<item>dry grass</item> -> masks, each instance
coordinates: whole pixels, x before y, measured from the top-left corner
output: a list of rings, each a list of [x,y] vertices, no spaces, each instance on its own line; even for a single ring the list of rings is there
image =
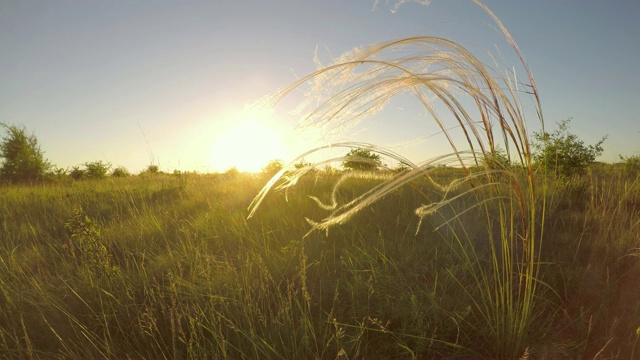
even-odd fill
[[[520,83],[515,73],[490,67],[453,40],[424,36],[396,40],[358,49],[343,55],[334,63],[300,79],[274,96],[270,101],[275,103],[295,89],[311,83],[304,108],[311,108],[302,119],[305,125],[342,130],[379,111],[392,97],[405,92],[413,94],[421,103],[450,145],[450,154],[415,164],[389,150],[369,147],[409,168],[409,171],[393,175],[341,205],[333,200],[329,217],[312,223],[317,230],[325,230],[344,223],[385,196],[422,178],[430,179],[438,164],[454,160],[463,171],[452,181],[439,187],[440,198],[417,207],[414,212],[421,220],[446,208],[450,209],[451,217],[444,223],[462,255],[460,260],[470,271],[463,276],[471,277],[474,288],[470,291],[458,274],[451,274],[470,301],[474,316],[481,318],[485,325],[475,329],[480,337],[485,337],[491,352],[502,357],[512,357],[524,353],[531,331],[531,320],[539,314],[536,309],[539,286],[539,252],[544,221],[545,192],[536,192],[531,150],[528,139],[525,115],[520,103],[521,87],[534,99],[537,121],[543,122],[537,90],[532,75],[515,42],[499,20],[481,2],[476,2],[496,23],[518,57],[529,83]],[[251,217],[268,192],[282,176],[285,180],[278,189],[285,189],[293,186],[306,169],[294,170],[290,165],[276,175],[263,189],[252,204]],[[466,212],[482,213],[486,228],[479,245],[460,220]],[[502,145],[516,165],[508,167],[495,161]],[[479,264],[484,260],[478,247],[489,247],[490,268]],[[458,204],[465,198],[473,198],[461,208]],[[324,150],[319,148],[304,154],[293,163],[311,153]],[[483,169],[470,172],[470,167],[484,165]],[[338,146],[359,147],[363,145],[346,143]],[[447,115],[441,115],[436,108],[446,108]],[[460,131],[463,137],[456,136],[453,129]]]

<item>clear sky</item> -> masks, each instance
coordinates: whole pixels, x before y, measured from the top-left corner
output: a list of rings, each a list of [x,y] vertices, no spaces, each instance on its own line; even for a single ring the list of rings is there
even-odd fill
[[[274,157],[287,160],[323,142],[316,142],[317,133],[292,131],[297,119],[288,112],[300,98],[294,94],[270,114],[256,113],[247,106],[315,69],[313,58],[316,51],[324,64],[352,48],[402,37],[421,35],[443,36],[460,42],[479,55],[499,49],[507,63],[515,59],[487,15],[469,0],[433,0],[428,7],[408,1],[393,13],[395,1],[348,0],[114,1],[0,1],[0,122],[23,125],[36,134],[48,160],[62,168],[100,160],[138,172],[154,161],[164,170],[222,171],[237,163],[241,170],[256,170],[250,159],[257,156],[262,163]],[[548,128],[564,118],[573,117],[572,130],[588,143],[594,143],[608,133],[603,161],[617,161],[618,154],[631,155],[640,152],[640,20],[640,3],[636,0],[532,0],[528,1],[486,0],[485,4],[501,19],[520,47],[536,79]],[[361,128],[345,133],[341,139],[371,142],[389,146],[435,133],[435,129],[417,109],[397,103]],[[396,148],[416,162],[425,158],[424,148]],[[532,130],[537,129],[535,113],[529,115]]]

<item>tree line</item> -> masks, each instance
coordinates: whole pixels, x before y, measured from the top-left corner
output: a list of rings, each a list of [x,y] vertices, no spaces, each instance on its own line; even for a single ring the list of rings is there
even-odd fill
[[[44,153],[39,144],[37,137],[33,134],[28,134],[25,127],[12,124],[0,123],[0,129],[4,130],[4,135],[0,140],[0,183],[34,183],[46,180],[54,180],[68,176],[75,180],[104,178],[109,175],[116,177],[124,177],[132,175],[125,167],[119,166],[114,168],[111,164],[101,161],[91,161],[78,166],[74,166],[70,170],[57,167],[44,157]],[[159,166],[151,164],[143,172],[152,173],[159,173]]]
[[[28,133],[25,127],[11,124],[0,123],[0,129],[4,130],[5,135],[0,139],[0,183],[32,183],[50,179],[57,179],[68,176],[76,180],[102,178],[107,176],[124,177],[131,175],[127,169],[121,166],[113,168],[110,164],[100,161],[87,162],[80,166],[74,166],[71,170],[58,168],[45,158],[36,136]],[[584,174],[587,169],[604,150],[603,145],[607,137],[605,136],[595,144],[587,145],[569,130],[571,118],[558,122],[558,128],[553,132],[534,132],[532,137],[533,159],[538,168],[543,168],[556,177],[568,177]],[[364,171],[376,170],[383,166],[380,155],[367,148],[357,148],[351,150],[344,158],[342,165],[345,170]],[[494,153],[485,155],[483,160],[485,166],[507,168],[512,164],[509,156],[502,150]],[[640,155],[620,156],[622,171],[630,176],[640,173]],[[262,172],[274,173],[282,167],[282,163],[278,161],[271,161]],[[159,167],[152,163],[142,173],[159,173]]]

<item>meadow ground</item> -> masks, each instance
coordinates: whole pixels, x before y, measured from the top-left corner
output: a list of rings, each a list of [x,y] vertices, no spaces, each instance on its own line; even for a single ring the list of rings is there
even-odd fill
[[[497,288],[490,278],[477,275],[492,271],[492,241],[484,219],[493,211],[489,205],[480,211],[464,197],[424,219],[416,235],[419,219],[413,210],[439,196],[431,184],[423,180],[397,190],[327,232],[313,230],[305,218],[320,220],[328,215],[308,195],[328,201],[337,176],[319,173],[301,178],[300,184],[287,193],[270,193],[253,218],[247,220],[247,207],[268,179],[245,174],[175,175],[161,174],[33,186],[0,186],[0,358],[383,358],[629,358],[640,353],[640,179],[602,174],[548,183],[543,243],[538,254],[537,299],[522,340],[505,349],[500,306],[489,293]],[[353,179],[343,183],[336,196],[349,199],[377,180]]]

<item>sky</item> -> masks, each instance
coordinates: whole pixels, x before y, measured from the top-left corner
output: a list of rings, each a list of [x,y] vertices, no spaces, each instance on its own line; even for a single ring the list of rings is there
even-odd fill
[[[342,0],[124,1],[29,1],[0,0],[0,122],[19,125],[36,135],[47,159],[60,168],[69,168],[97,160],[138,172],[153,163],[165,171],[179,170],[204,172],[223,171],[235,165],[241,170],[255,171],[275,157],[287,161],[308,150],[329,142],[360,141],[387,146],[416,162],[449,151],[443,142],[429,137],[438,131],[418,106],[403,98],[360,126],[327,138],[321,130],[296,127],[300,119],[291,112],[303,97],[296,91],[267,113],[250,105],[316,69],[315,55],[325,64],[354,48],[404,37],[428,35],[442,36],[459,42],[481,58],[493,51],[507,66],[516,66],[516,59],[489,17],[470,0],[433,0],[428,5],[406,0],[398,7],[396,1]],[[608,135],[600,161],[617,162],[619,154],[632,155],[640,153],[640,40],[640,3],[635,0],[551,0],[523,1],[485,0],[485,4],[498,16],[515,39],[534,75],[540,95],[547,130],[553,130],[555,123],[572,116],[571,130],[589,145]],[[534,112],[527,115],[530,132],[540,128]],[[429,138],[418,144],[412,140]]]

